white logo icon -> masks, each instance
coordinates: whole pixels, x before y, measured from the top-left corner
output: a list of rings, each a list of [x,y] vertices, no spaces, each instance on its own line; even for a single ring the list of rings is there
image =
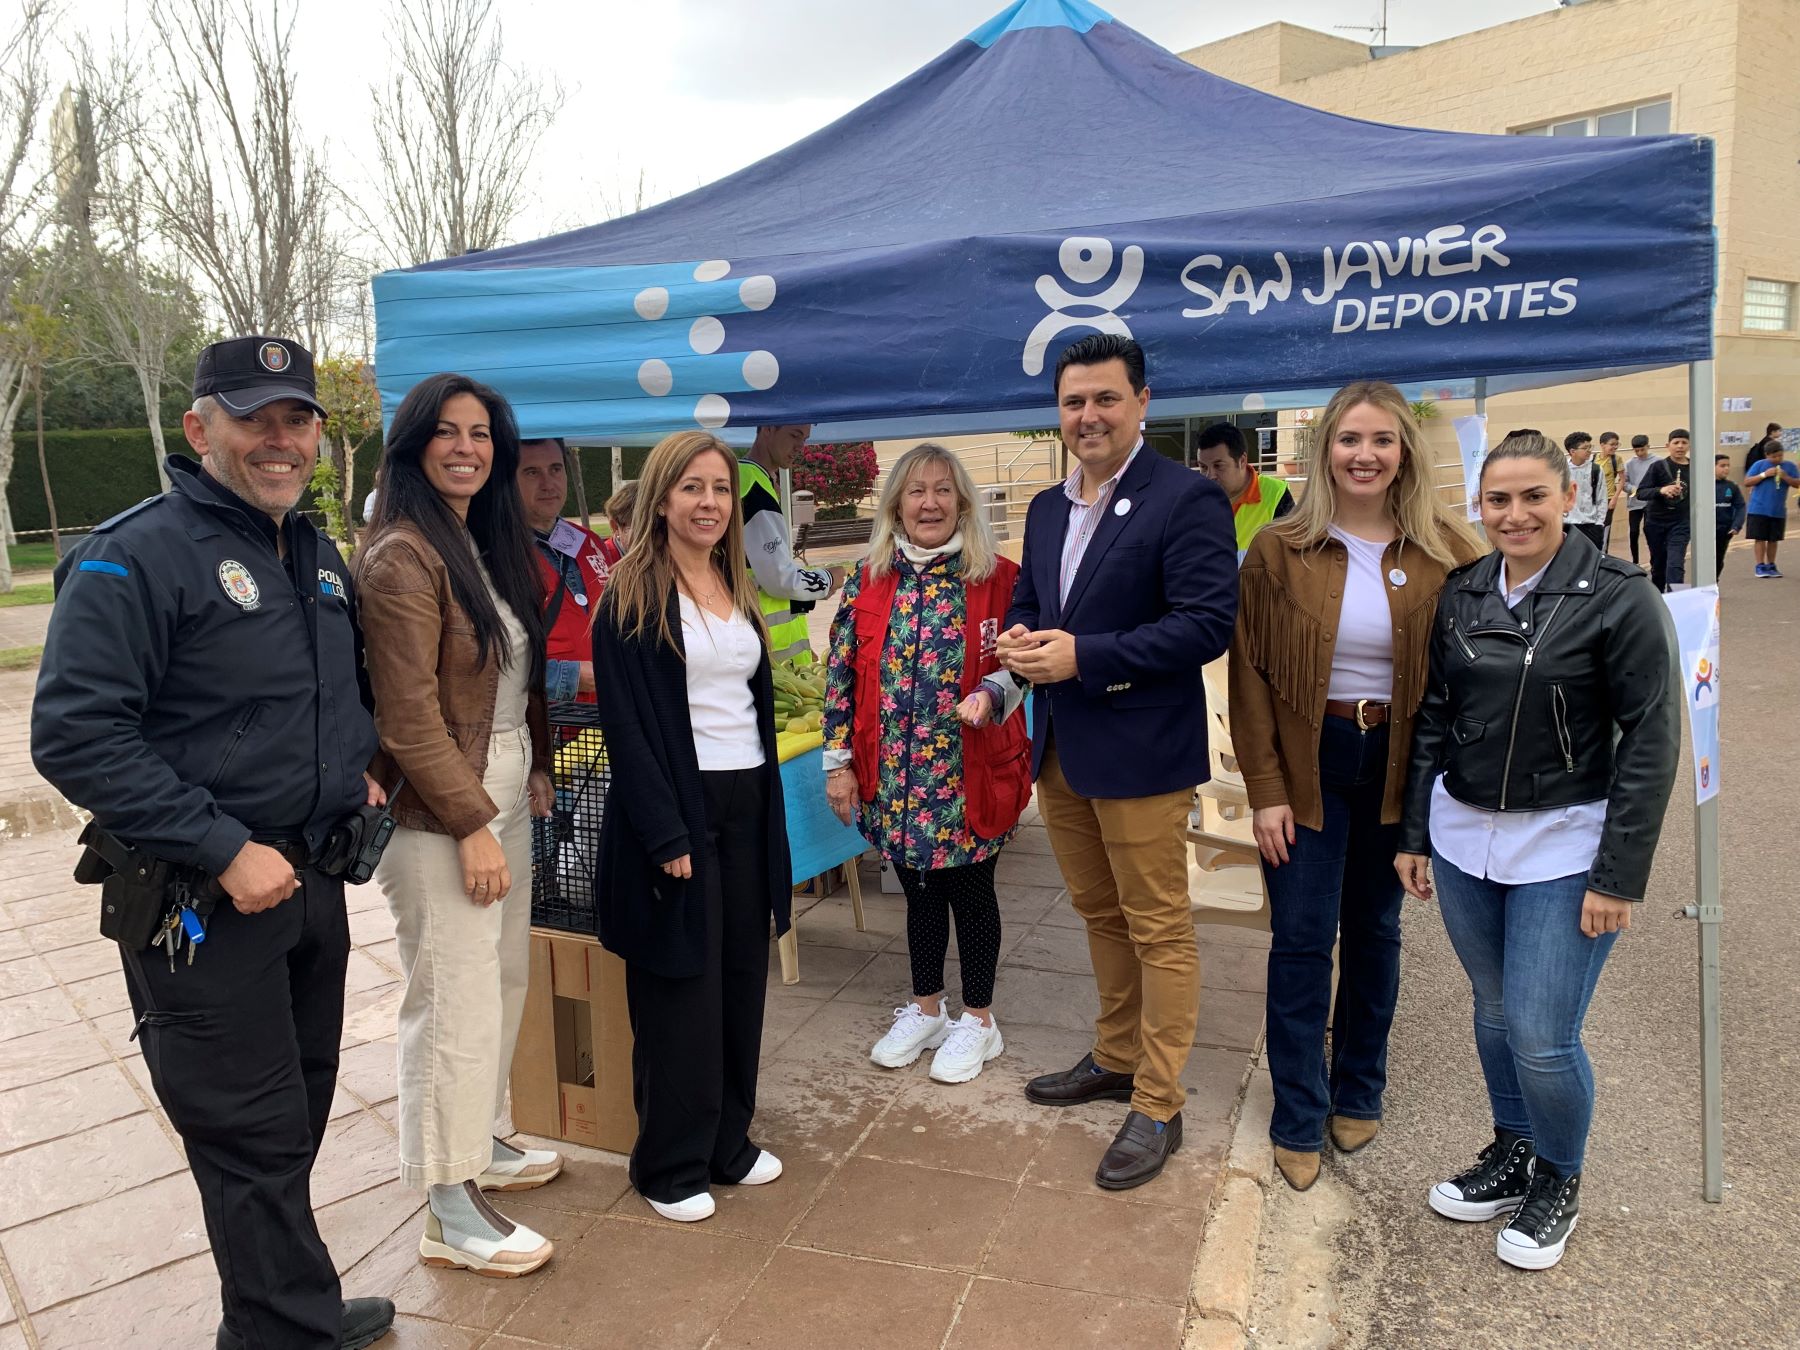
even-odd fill
[[[1122,251],[1117,279],[1093,296],[1071,293],[1059,279],[1047,273],[1037,277],[1036,292],[1052,312],[1039,321],[1028,337],[1023,351],[1022,369],[1028,377],[1042,374],[1047,347],[1058,335],[1071,328],[1087,328],[1131,338],[1129,326],[1114,312],[1132,297],[1143,276],[1144,257],[1142,248],[1131,244]],[[1070,237],[1060,245],[1058,263],[1065,279],[1084,286],[1102,283],[1113,268],[1114,248],[1109,240],[1097,237]]]

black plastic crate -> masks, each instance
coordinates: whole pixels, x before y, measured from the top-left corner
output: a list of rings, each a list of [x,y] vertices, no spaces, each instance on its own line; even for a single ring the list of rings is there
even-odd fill
[[[596,932],[593,884],[601,828],[611,783],[610,767],[593,704],[556,703],[549,708],[555,802],[550,818],[533,818],[531,912],[533,925],[589,935]]]

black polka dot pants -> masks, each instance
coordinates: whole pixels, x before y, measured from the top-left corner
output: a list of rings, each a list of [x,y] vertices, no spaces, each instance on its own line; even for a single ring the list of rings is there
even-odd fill
[[[977,1008],[991,1007],[1001,939],[1001,921],[994,887],[998,853],[980,862],[964,866],[924,871],[895,866],[907,899],[907,929],[914,995],[927,996],[943,991],[950,918],[954,914],[961,967],[963,1006]]]

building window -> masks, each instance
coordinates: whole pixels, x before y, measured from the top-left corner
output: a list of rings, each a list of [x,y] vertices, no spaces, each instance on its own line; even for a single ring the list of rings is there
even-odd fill
[[[1671,128],[1671,104],[1667,98],[1618,110],[1576,117],[1519,129],[1513,134],[1567,137],[1604,136],[1622,136],[1667,134]]]
[[[1786,332],[1793,330],[1795,283],[1747,277],[1745,285],[1742,327],[1747,332]]]

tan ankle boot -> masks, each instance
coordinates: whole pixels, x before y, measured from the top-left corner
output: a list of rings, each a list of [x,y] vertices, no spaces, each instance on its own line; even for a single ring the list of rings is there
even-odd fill
[[[1291,1150],[1275,1144],[1273,1151],[1275,1164],[1283,1177],[1294,1190],[1303,1192],[1310,1188],[1319,1176],[1322,1156],[1316,1151],[1303,1152]]]
[[[1330,1117],[1329,1126],[1331,1139],[1338,1150],[1346,1154],[1353,1153],[1367,1145],[1380,1131],[1382,1121],[1334,1116]]]

